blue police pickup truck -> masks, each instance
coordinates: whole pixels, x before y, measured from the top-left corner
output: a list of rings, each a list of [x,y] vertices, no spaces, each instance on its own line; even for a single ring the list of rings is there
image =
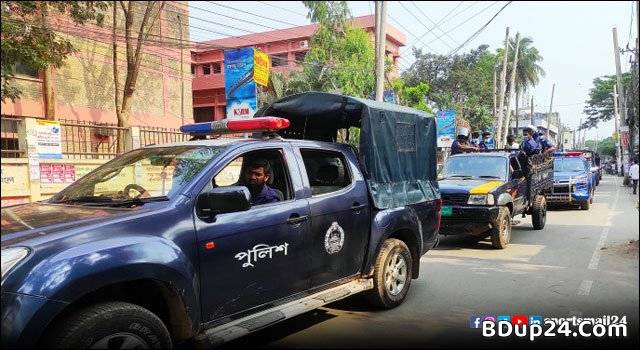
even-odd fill
[[[479,239],[490,238],[494,248],[503,249],[507,247],[511,239],[511,226],[512,218],[518,215],[531,215],[533,228],[538,231],[544,228],[546,221],[546,198],[553,185],[553,158],[547,154],[537,154],[529,157],[519,150],[493,150],[489,152],[459,154],[447,158],[441,171],[439,185],[443,202],[441,234],[446,235],[464,234]]]
[[[599,175],[597,171],[593,171],[592,165],[588,159],[584,157],[583,151],[554,152],[554,180],[553,193],[547,197],[549,204],[558,206],[563,205],[578,205],[583,210],[589,210],[592,203],[597,181]]]
[[[362,291],[370,302],[382,308],[393,308],[404,301],[412,279],[419,277],[420,257],[437,244],[441,202],[435,177],[435,119],[415,110],[334,94],[306,93],[279,100],[254,119],[195,124],[183,127],[198,140],[172,144],[149,146],[120,155],[75,182],[49,200],[2,209],[2,348],[46,347],[61,348],[169,348],[173,346],[209,346],[219,344]],[[207,132],[250,132],[263,131],[258,139],[211,139]],[[350,144],[333,142],[352,127],[361,127],[358,149]],[[285,115],[287,119],[262,117],[266,115]],[[354,132],[345,140],[353,140]]]

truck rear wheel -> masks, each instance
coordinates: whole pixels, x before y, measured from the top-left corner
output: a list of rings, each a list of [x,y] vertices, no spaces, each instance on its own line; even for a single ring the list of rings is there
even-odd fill
[[[502,249],[506,248],[510,241],[511,235],[511,217],[509,209],[506,207],[500,207],[498,216],[494,224],[494,228],[491,229],[490,232],[491,241],[494,248],[498,249]]]
[[[73,314],[63,320],[50,332],[43,345],[48,348],[61,349],[97,348],[112,349],[132,349],[136,348],[167,349],[173,347],[168,330],[160,319],[149,310],[134,304],[122,302],[107,302],[92,305]]]
[[[375,262],[373,279],[374,283],[374,288],[365,293],[365,297],[372,305],[383,308],[390,309],[400,305],[404,300],[411,284],[412,264],[412,259],[410,251],[406,244],[402,241],[397,239],[386,239],[379,252]]]
[[[541,195],[536,195],[533,202],[532,211],[532,224],[535,230],[539,230],[543,229],[546,223],[546,215],[547,211],[546,198]]]

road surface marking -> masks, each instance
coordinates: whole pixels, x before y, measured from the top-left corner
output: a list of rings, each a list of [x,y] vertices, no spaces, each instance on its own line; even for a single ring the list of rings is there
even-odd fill
[[[588,269],[593,270],[597,270],[599,262],[601,255],[601,251],[604,246],[611,227],[612,226],[611,219],[612,215],[616,210],[619,197],[620,191],[619,187],[617,187],[614,201],[609,212],[606,225],[603,229],[598,243],[595,248],[594,252],[588,266]]]
[[[583,280],[578,289],[578,290],[577,294],[580,295],[588,296],[590,293],[591,288],[593,284],[593,281],[591,280]]]

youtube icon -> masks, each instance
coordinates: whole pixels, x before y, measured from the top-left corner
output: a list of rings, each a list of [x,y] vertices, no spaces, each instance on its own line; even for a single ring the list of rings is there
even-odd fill
[[[512,315],[511,321],[512,325],[523,325],[528,324],[528,316],[524,315],[514,315],[513,317]]]

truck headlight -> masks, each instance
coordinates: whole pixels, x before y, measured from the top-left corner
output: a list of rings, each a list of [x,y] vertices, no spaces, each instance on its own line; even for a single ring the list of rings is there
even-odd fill
[[[10,247],[12,248],[1,249],[1,278],[3,279],[8,272],[17,264],[25,258],[26,258],[29,253],[29,249],[24,247]]]
[[[588,178],[587,175],[582,175],[571,179],[571,184],[574,184],[580,182],[587,182]]]
[[[494,203],[494,199],[493,195],[489,194],[482,194],[480,195],[470,195],[467,204],[472,205],[493,205]]]

